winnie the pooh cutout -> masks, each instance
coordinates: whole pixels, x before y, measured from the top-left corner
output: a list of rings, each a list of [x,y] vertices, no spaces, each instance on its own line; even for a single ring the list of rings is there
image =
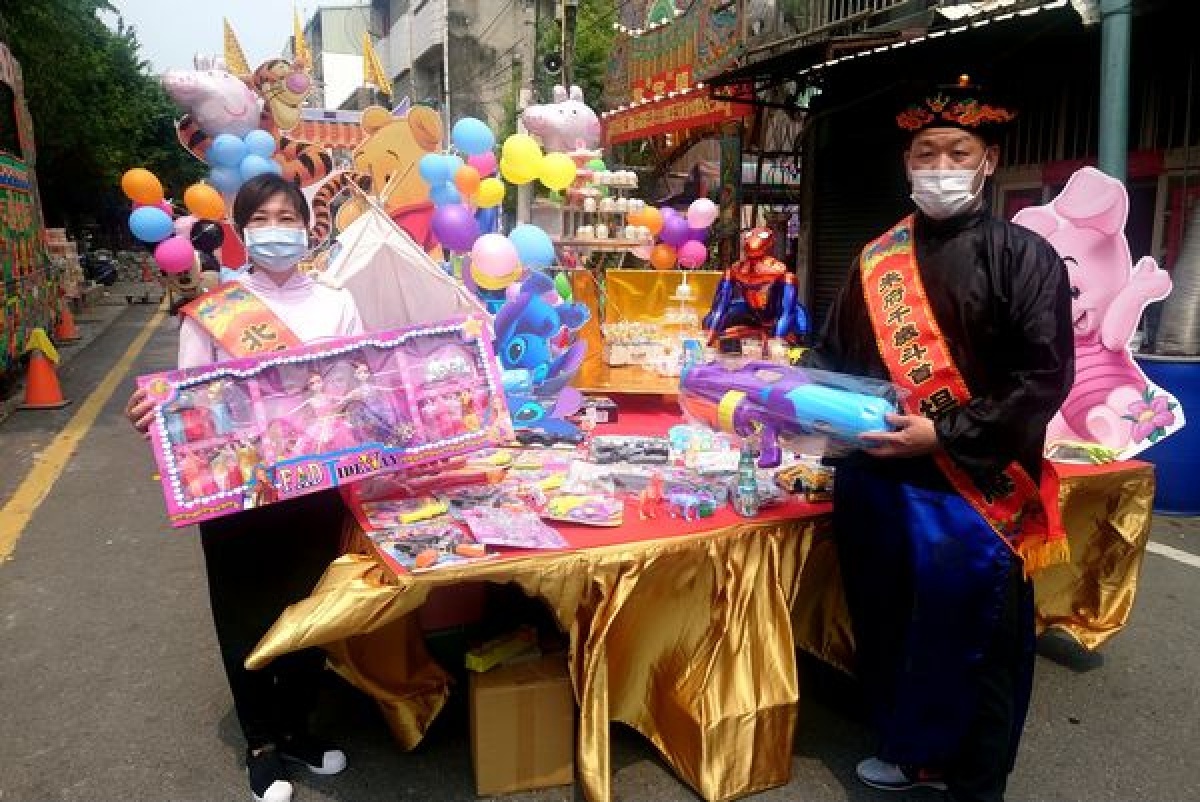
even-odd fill
[[[1149,381],[1132,357],[1130,343],[1145,307],[1164,298],[1172,291],[1171,277],[1148,255],[1133,264],[1124,231],[1130,204],[1124,184],[1093,168],[1085,167],[1073,174],[1060,194],[1047,205],[1024,208],[1012,220],[1046,238],[1066,263],[1070,277],[1076,364],[1075,382],[1065,402],[1047,429],[1047,450],[1063,443],[1099,444],[1119,459],[1128,459],[1181,429],[1185,423],[1183,409],[1172,395]]]
[[[310,195],[313,214],[313,239],[319,247],[347,228],[367,210],[367,202],[355,188],[378,199],[390,216],[427,252],[438,251],[438,243],[432,232],[433,204],[430,199],[428,185],[420,176],[417,166],[422,156],[441,150],[443,132],[441,116],[435,111],[423,106],[411,106],[406,102],[392,111],[376,106],[363,110],[360,124],[367,136],[352,152],[352,168],[336,172]]]

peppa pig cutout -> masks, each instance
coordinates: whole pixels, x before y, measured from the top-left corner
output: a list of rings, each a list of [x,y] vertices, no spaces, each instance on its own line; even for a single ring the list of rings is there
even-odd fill
[[[554,103],[532,106],[523,111],[520,119],[528,131],[540,139],[546,150],[556,152],[571,152],[589,150],[597,147],[601,137],[601,128],[598,116],[584,101],[582,90],[577,85],[568,89],[562,86],[555,86],[553,90]]]
[[[1171,277],[1148,255],[1133,265],[1124,229],[1128,211],[1128,195],[1122,183],[1093,168],[1085,167],[1073,174],[1060,194],[1047,205],[1021,209],[1012,221],[1045,237],[1067,264],[1071,284],[1076,366],[1075,382],[1063,406],[1047,428],[1047,445],[1068,441],[1100,444],[1116,453],[1116,459],[1128,459],[1184,427],[1183,410],[1173,396],[1150,382],[1132,358],[1129,344],[1145,306],[1166,297],[1172,289]]]

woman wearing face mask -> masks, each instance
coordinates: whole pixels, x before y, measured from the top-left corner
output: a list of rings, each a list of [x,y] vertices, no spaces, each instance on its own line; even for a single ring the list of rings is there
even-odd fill
[[[326,492],[250,510],[199,524],[207,571],[214,624],[234,704],[247,746],[246,763],[250,787],[256,801],[288,802],[294,793],[286,774],[285,761],[319,774],[336,774],[346,767],[345,754],[309,734],[308,721],[325,658],[314,650],[280,657],[262,670],[250,671],[243,666],[246,657],[286,607],[306,597],[330,562],[338,556],[344,509],[336,492]],[[308,250],[309,207],[296,186],[275,175],[263,175],[245,182],[233,203],[233,221],[247,248],[251,269],[183,309],[177,367],[189,368],[317,340],[361,333],[362,325],[350,293],[318,284],[297,269]],[[139,390],[130,398],[126,414],[139,431],[146,433],[154,410]],[[227,323],[219,328],[208,322],[220,317]]]
[[[841,462],[835,489],[834,527],[856,642],[859,672],[879,738],[878,751],[857,767],[861,781],[889,791],[925,786],[945,788],[958,802],[1001,801],[1015,756],[1031,688],[1034,627],[1029,573],[1067,558],[1064,535],[1049,524],[1038,488],[1045,428],[1072,386],[1074,357],[1067,269],[1050,245],[1033,232],[992,217],[982,194],[998,162],[997,136],[1015,112],[989,103],[978,88],[965,81],[927,93],[895,118],[908,143],[904,158],[916,211],[864,248],[808,360],[819,367],[890,380],[902,389],[903,414],[891,416],[893,431],[864,436],[864,449]]]

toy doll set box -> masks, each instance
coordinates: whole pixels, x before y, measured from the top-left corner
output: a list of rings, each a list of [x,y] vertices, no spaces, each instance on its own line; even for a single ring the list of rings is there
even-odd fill
[[[396,331],[328,340],[317,344],[185,370],[142,376],[137,381],[157,404],[150,433],[170,519],[176,528],[398,470],[409,470],[512,440],[512,429],[490,340],[482,323],[471,317]]]

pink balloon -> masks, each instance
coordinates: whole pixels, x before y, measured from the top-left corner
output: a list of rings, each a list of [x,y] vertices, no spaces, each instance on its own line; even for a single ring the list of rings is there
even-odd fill
[[[643,260],[649,260],[653,246],[649,244],[641,245],[635,246],[632,250],[633,255]]]
[[[702,229],[708,227],[717,219],[719,212],[717,205],[707,198],[699,198],[692,202],[687,211],[687,219],[689,227],[695,229]]]
[[[194,265],[195,251],[189,240],[185,237],[175,235],[159,243],[155,248],[154,253],[155,259],[159,266],[165,273],[174,274],[187,272]]]
[[[169,216],[174,217],[174,210],[169,200],[165,199],[156,204],[156,205]]]
[[[516,271],[519,266],[519,256],[515,247],[507,237],[496,233],[489,233],[481,236],[476,240],[472,249],[472,266],[477,276],[481,275],[496,278],[506,277]]]
[[[693,268],[698,267],[706,262],[708,255],[707,247],[703,244],[694,240],[688,240],[678,249],[677,256],[678,263],[682,266],[688,268]]]
[[[194,215],[187,215],[174,220],[174,230],[176,234],[185,237],[190,237],[190,233],[193,226],[197,219]]]
[[[473,167],[479,172],[480,176],[487,177],[495,174],[498,164],[495,154],[491,151],[487,151],[483,153],[469,156],[467,160],[468,164]]]

